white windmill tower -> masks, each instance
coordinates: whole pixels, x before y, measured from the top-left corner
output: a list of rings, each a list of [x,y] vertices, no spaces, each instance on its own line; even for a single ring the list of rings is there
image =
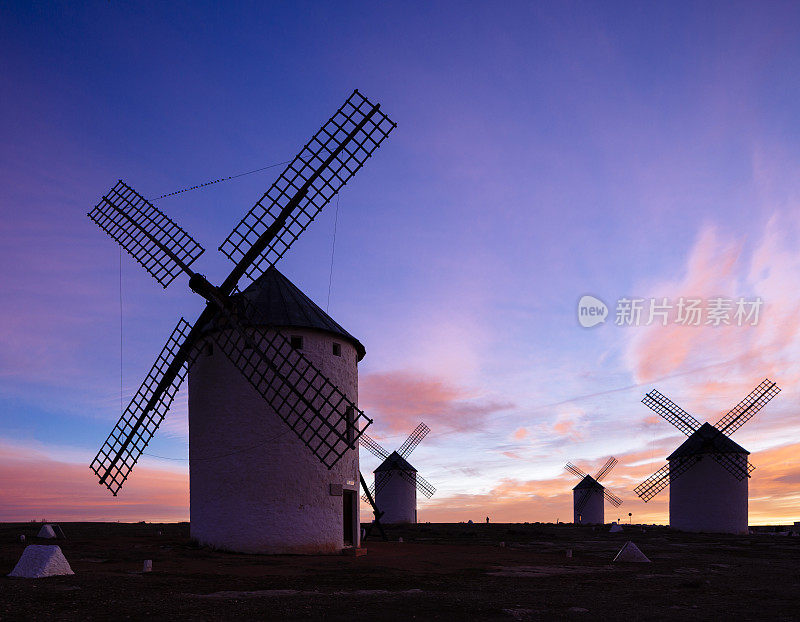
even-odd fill
[[[181,271],[188,275],[190,288],[207,300],[206,308],[192,326],[182,318],[142,384],[90,466],[99,479],[116,496],[163,419],[189,367],[191,533],[203,543],[234,551],[273,553],[331,553],[359,543],[357,492],[359,479],[357,442],[371,420],[357,408],[357,362],[364,354],[363,346],[317,307],[273,267],[280,258],[395,128],[394,122],[356,90],[330,120],[322,126],[219,248],[236,265],[218,288],[189,267],[204,251],[186,232],[121,180],[88,215],[166,288]],[[253,283],[240,294],[237,285],[245,274]]]
[[[213,346],[213,336],[189,368],[189,418],[191,534],[198,542],[227,550],[273,553],[331,553],[358,544],[359,523],[358,484],[359,474],[358,451],[349,450],[329,468],[305,448],[302,438],[291,434],[281,416],[275,416],[274,406],[267,402],[220,349]],[[304,356],[355,405],[357,401],[357,364],[365,354],[364,346],[331,318],[274,267],[270,267],[240,295],[247,300],[246,310],[239,318],[242,325],[268,340],[270,333],[278,330],[296,352]]]
[[[616,458],[611,457],[601,468],[594,477],[587,474],[571,463],[567,463],[565,469],[580,478],[580,481],[573,489],[574,524],[604,524],[604,500],[606,499],[615,507],[619,507],[623,502],[607,488],[599,483],[601,479],[605,477],[618,462]]]
[[[375,478],[369,492],[374,498],[381,522],[389,524],[395,523],[417,523],[417,489],[429,499],[434,493],[436,488],[419,475],[417,471],[406,459],[430,431],[427,425],[420,423],[397,451],[389,453],[372,438],[363,433],[359,442],[372,453],[383,461],[374,471]],[[369,501],[366,492],[362,499]]]
[[[727,437],[751,418],[780,391],[775,382],[765,379],[743,400],[713,426],[700,422],[656,390],[647,393],[642,402],[689,437],[686,441],[667,458],[669,462],[633,490],[646,502],[669,485],[671,489],[669,506],[670,526],[682,531],[748,534],[748,480],[754,467],[748,460],[749,452]]]

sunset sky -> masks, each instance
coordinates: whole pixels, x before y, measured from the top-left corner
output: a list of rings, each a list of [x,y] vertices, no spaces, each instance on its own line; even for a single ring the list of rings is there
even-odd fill
[[[88,465],[181,315],[193,321],[203,306],[181,276],[165,291],[85,216],[119,177],[148,197],[290,159],[356,87],[381,106],[399,127],[340,195],[326,210],[277,267],[367,347],[359,368],[360,405],[375,422],[368,433],[391,450],[422,420],[433,430],[410,459],[438,493],[418,506],[421,521],[571,521],[573,476],[562,469],[567,461],[593,472],[612,454],[620,460],[606,481],[625,504],[605,517],[666,523],[668,489],[646,505],[632,492],[685,437],[640,402],[655,387],[702,421],[715,422],[767,376],[783,391],[732,438],[751,452],[750,523],[800,521],[800,287],[800,7],[787,3],[414,3],[347,3],[273,3],[3,3],[0,7],[0,368],[0,520],[188,520],[187,406],[184,391],[117,499],[98,485]],[[194,267],[219,283],[231,266],[216,248],[281,170],[275,168],[156,203],[208,249]],[[757,325],[686,326],[676,323],[675,308],[662,324],[615,325],[616,306],[621,298],[763,300]],[[607,321],[589,329],[578,323],[577,303],[592,294],[610,307]],[[376,458],[362,451],[364,473],[378,466]]]

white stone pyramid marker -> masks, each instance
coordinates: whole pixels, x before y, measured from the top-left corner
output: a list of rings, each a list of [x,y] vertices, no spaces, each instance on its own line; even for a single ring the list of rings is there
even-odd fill
[[[12,577],[39,578],[61,575],[73,575],[74,573],[58,545],[28,545],[17,564],[8,576]]]
[[[614,522],[613,522],[609,530],[610,533],[615,533],[622,532],[623,528],[618,523]]]
[[[629,541],[628,540],[613,560],[615,562],[639,562],[650,563],[650,561],[633,542]]]
[[[44,524],[37,535],[38,538],[52,539],[57,537],[55,532],[53,528],[50,524]]]

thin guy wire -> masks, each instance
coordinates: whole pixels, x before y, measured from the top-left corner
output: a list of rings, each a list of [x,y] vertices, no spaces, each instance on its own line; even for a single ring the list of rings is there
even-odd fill
[[[329,283],[326,307],[326,313],[328,313],[329,309],[331,290],[335,248],[336,237],[339,209],[339,194],[337,193],[336,197],[337,199],[333,235],[329,279]]]
[[[232,175],[207,182],[168,193],[149,199],[152,202],[165,198],[202,188],[222,182],[234,179],[289,163],[291,160],[284,161],[272,164],[253,170]]]

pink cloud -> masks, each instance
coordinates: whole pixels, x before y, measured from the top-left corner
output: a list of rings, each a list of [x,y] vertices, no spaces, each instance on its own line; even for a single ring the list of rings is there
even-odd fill
[[[739,326],[734,322],[721,326],[686,326],[674,324],[675,308],[666,327],[658,324],[630,328],[625,357],[637,382],[648,383],[682,374],[684,378],[671,384],[680,386],[689,397],[684,409],[708,409],[712,402],[717,402],[712,413],[723,412],[743,397],[764,377],[769,377],[794,394],[800,391],[800,298],[797,294],[796,276],[800,270],[800,234],[795,225],[776,216],[768,222],[762,234],[750,243],[743,239],[726,239],[712,227],[706,227],[700,232],[680,278],[653,284],[643,296],[667,297],[674,303],[679,297],[708,299],[719,296],[735,299],[760,297],[763,301],[757,326]]]
[[[523,427],[516,429],[516,431],[512,434],[512,438],[516,440],[522,440],[528,437],[529,433],[527,429]]]
[[[410,432],[422,419],[438,434],[445,430],[465,432],[480,426],[490,414],[511,408],[513,404],[487,399],[477,392],[457,387],[440,378],[419,375],[409,372],[398,371],[394,372],[367,374],[359,379],[360,406],[371,416],[376,417],[376,425],[381,431],[386,430],[390,433]]]
[[[549,432],[558,436],[566,438],[572,441],[580,441],[583,437],[583,429],[586,424],[583,411],[573,407],[560,413],[553,424],[549,429]]]

